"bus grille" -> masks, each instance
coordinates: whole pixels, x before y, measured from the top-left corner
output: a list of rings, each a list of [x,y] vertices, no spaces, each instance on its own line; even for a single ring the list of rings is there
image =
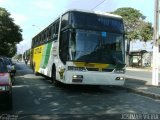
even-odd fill
[[[101,71],[99,68],[85,68],[89,71]],[[102,73],[103,72],[111,72],[115,69],[102,69]]]
[[[111,72],[115,69],[102,69],[103,72]]]
[[[85,68],[89,71],[99,71],[99,68]]]

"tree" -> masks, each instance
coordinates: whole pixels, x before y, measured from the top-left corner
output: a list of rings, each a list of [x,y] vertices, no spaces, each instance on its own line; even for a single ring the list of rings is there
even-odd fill
[[[13,20],[10,16],[10,13],[5,9],[0,7],[0,44],[1,42],[0,47],[0,55],[9,56],[7,57],[11,57],[16,54],[17,49],[16,44],[20,42],[21,40],[22,42],[22,33],[21,35],[22,30],[19,26],[15,24]]]
[[[125,8],[119,8],[112,13],[122,16],[123,20],[124,20],[125,28],[125,37],[127,41],[126,58],[127,65],[129,65],[129,59],[130,41],[138,39],[147,42],[145,41],[151,40],[153,35],[153,31],[152,24],[148,22],[145,21],[145,17],[146,18],[141,12],[140,14],[140,11],[133,8],[127,7],[123,7]]]
[[[22,60],[22,56],[24,55],[21,54],[14,54],[16,55],[12,58],[15,59],[18,61],[21,61]]]
[[[144,22],[142,21],[140,26],[139,27],[138,31],[140,35],[139,39],[145,42],[147,42],[147,41],[152,39],[153,35],[153,29],[152,24],[148,22]]]

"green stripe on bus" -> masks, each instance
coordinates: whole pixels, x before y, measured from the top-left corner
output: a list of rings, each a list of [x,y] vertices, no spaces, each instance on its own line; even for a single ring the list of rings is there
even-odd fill
[[[45,60],[45,56],[47,45],[48,44],[44,45],[43,52],[42,50],[43,54],[42,52],[42,58],[40,66],[40,68],[42,68]]]
[[[44,70],[48,64],[50,53],[51,48],[52,44],[52,42],[47,44],[44,46],[44,48],[43,55],[41,65],[41,66]]]

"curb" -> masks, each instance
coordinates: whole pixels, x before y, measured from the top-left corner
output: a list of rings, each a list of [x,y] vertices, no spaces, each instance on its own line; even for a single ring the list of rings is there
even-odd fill
[[[126,89],[130,92],[132,92],[143,96],[150,97],[151,98],[160,100],[160,95],[153,93],[144,91],[131,88],[123,86],[125,87],[122,87]]]

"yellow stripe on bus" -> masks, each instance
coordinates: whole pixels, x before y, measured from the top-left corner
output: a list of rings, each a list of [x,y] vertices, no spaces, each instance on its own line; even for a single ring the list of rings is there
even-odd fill
[[[101,69],[107,68],[111,65],[109,64],[96,63],[92,63],[80,62],[75,62],[73,63],[77,66],[75,67],[80,67],[93,68],[97,68],[101,71],[103,70]]]
[[[33,60],[35,67],[35,71],[38,72],[40,68],[40,63],[41,65],[42,58],[44,47],[44,45],[41,45],[41,46],[34,48],[33,56]]]

